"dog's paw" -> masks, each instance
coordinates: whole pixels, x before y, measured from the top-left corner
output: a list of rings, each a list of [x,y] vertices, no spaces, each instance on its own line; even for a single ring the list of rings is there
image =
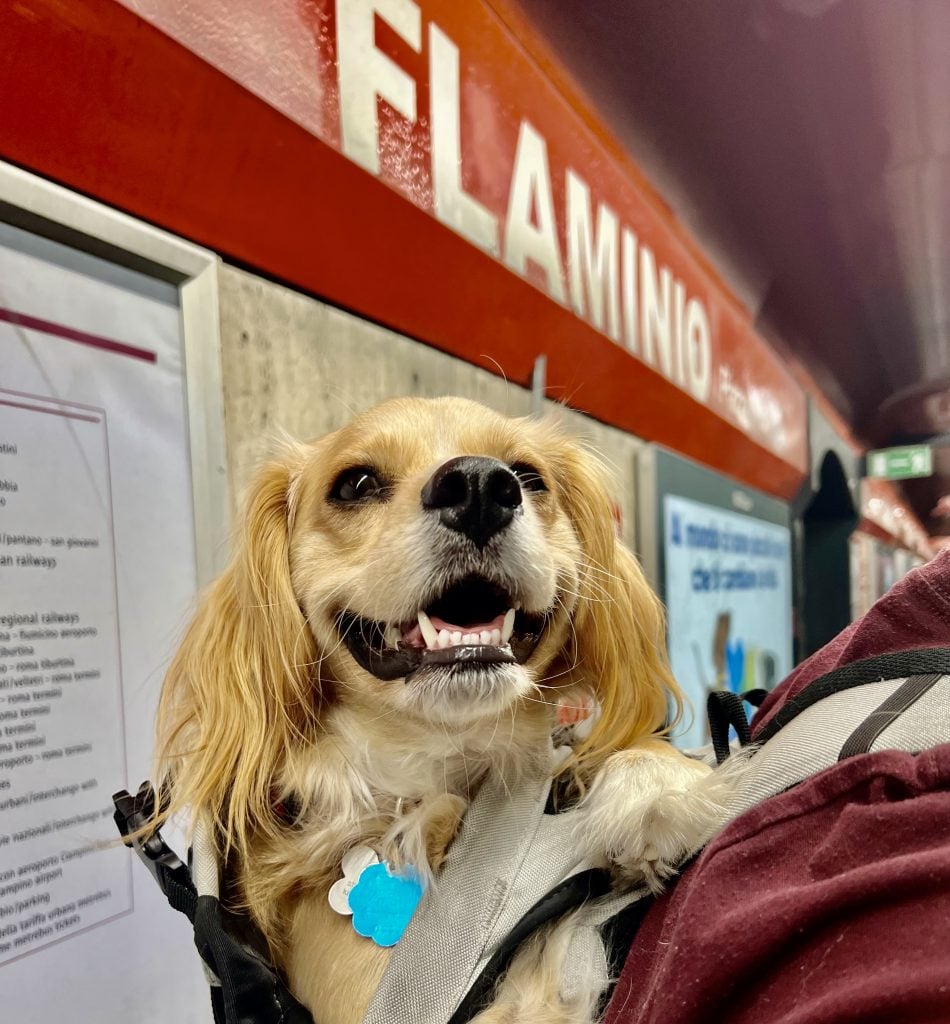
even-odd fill
[[[439,872],[468,808],[468,802],[456,794],[444,793],[422,801],[400,815],[381,840],[382,859],[399,867],[412,866],[427,883]]]
[[[429,811],[424,830],[427,858],[433,872],[438,873],[455,838],[468,807],[467,803],[460,795],[444,794]]]
[[[728,801],[743,773],[744,763],[741,759],[715,770],[670,750],[667,754],[626,750],[609,758],[582,804],[578,839],[590,860],[609,867],[627,882],[645,882],[653,892],[659,892],[686,858],[699,849],[719,827]]]

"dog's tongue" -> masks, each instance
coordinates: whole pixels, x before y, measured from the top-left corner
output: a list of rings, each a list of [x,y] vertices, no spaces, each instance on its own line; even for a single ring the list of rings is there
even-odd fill
[[[436,616],[429,617],[433,627],[438,631],[446,630],[450,632],[473,633],[479,633],[483,631],[502,630],[504,623],[504,612],[489,622],[460,625],[451,623]],[[425,646],[425,642],[417,622],[403,635],[402,642],[415,646]]]

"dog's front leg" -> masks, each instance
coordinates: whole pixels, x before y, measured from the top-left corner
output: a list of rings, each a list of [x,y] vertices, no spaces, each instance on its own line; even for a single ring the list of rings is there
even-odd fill
[[[628,881],[645,881],[653,891],[660,891],[685,857],[700,848],[714,832],[745,765],[744,759],[733,759],[726,767],[715,770],[678,752],[666,741],[655,739],[611,756],[605,763],[581,805],[577,839],[592,861],[612,868]]]

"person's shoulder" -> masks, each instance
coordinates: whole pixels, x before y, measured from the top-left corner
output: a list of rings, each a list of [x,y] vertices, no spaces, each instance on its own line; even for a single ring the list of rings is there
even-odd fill
[[[862,616],[831,641],[796,667],[789,676],[775,687],[760,707],[752,723],[754,739],[780,709],[818,679],[835,670],[868,659],[905,650],[950,648],[950,549],[946,549],[925,564],[911,571],[893,586]]]
[[[840,1022],[862,1019],[926,1022],[950,1021],[950,756],[950,704],[945,695],[950,654],[950,550],[903,578],[863,617],[800,666],[767,698],[753,724],[753,739],[781,736],[780,760],[796,781],[741,813],[716,836],[678,882],[646,915],[608,1008],[607,1024],[763,1024],[789,1018]],[[883,688],[904,717],[902,743],[890,743],[891,734],[871,731],[872,741],[855,756],[817,755],[814,737],[834,725],[842,704],[821,704],[837,676],[860,676],[860,666],[878,667],[890,663],[906,667],[895,679],[877,673],[857,682]],[[854,718],[859,723],[881,712],[877,690],[872,701],[865,687],[865,696],[838,694],[854,710],[862,698],[868,706]],[[786,723],[814,698],[806,728],[788,732]],[[915,678],[922,680],[912,696],[928,695],[907,713],[913,702],[903,699]]]
[[[842,1022],[862,1019],[925,1022],[950,1021],[950,959],[945,955],[950,942],[950,743],[915,754],[891,750],[868,754],[841,762],[745,813],[717,836],[674,888],[649,912],[630,954],[609,1008],[607,1024],[767,1024],[784,1020],[794,1010],[797,1019]]]

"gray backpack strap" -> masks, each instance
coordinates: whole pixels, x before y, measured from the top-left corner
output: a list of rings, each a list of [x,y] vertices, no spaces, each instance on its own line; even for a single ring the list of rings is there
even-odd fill
[[[601,1004],[604,1009],[618,978],[634,935],[647,911],[654,901],[654,894],[644,885],[635,889],[612,892],[599,899],[587,903],[577,912],[574,931],[565,958],[560,990],[562,998],[571,1002],[589,987],[591,977],[598,979],[602,985]]]
[[[950,703],[946,689],[948,676],[933,673],[910,676],[869,715],[849,736],[839,753],[839,761],[878,749],[891,749],[919,751],[948,741],[947,726],[950,719]]]
[[[408,1007],[414,1024],[445,1024],[467,1020],[477,1010],[483,981],[492,987],[522,940],[544,921],[582,905],[580,914],[589,914],[590,934],[578,939],[577,955],[594,955],[603,960],[604,982],[608,981],[608,968],[602,950],[592,953],[594,929],[615,911],[606,875],[579,861],[572,837],[577,812],[545,813],[551,784],[553,758],[513,783],[498,774],[489,774],[473,801],[434,886],[425,895],[393,953],[364,1019],[364,1024],[405,1024]]]
[[[719,829],[764,800],[790,788],[847,757],[889,749],[915,753],[950,741],[950,648],[900,652],[857,662],[817,679],[778,712],[757,736],[750,766],[721,820]]]
[[[646,888],[613,894],[605,875],[576,860],[572,838],[577,813],[545,814],[550,787],[550,765],[542,765],[511,787],[501,775],[489,775],[471,806],[434,888],[426,894],[392,955],[363,1024],[405,1024],[407,1007],[411,1007],[413,1024],[464,1024],[477,1012],[523,940],[542,924],[574,909],[577,924],[567,960],[578,969],[565,972],[562,989],[568,999],[591,964],[602,970],[605,990],[618,965],[609,964],[604,946],[604,928],[619,920],[632,935],[649,902]],[[755,754],[716,831],[753,806],[855,753],[888,748],[916,751],[950,740],[950,649],[909,652],[856,663],[818,679],[779,712],[756,741]]]

